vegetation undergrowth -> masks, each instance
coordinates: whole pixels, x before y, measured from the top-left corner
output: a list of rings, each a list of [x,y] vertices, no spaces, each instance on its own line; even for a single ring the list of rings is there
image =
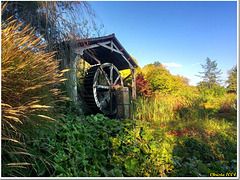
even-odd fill
[[[171,119],[164,116],[157,121],[152,120],[153,117],[143,118],[145,116],[137,116],[133,119],[111,119],[101,114],[84,116],[80,110],[70,102],[64,104],[63,114],[53,126],[54,131],[50,133],[42,133],[43,136],[31,144],[36,153],[41,154],[48,160],[48,163],[38,163],[39,174],[32,174],[32,176],[73,177],[180,177],[208,177],[212,173],[235,173],[237,170],[237,134],[235,110],[229,110],[229,116],[222,118],[221,111],[208,116],[208,110],[203,106],[198,106],[194,103],[190,105],[188,111],[183,107],[175,111],[174,108],[178,102],[168,96],[161,95],[157,102],[153,97],[152,103],[159,103],[159,106],[167,101],[174,101],[171,106],[174,112],[166,111],[172,114]],[[138,109],[143,106],[144,100],[140,96],[135,107]],[[151,101],[145,105],[152,104]]]
[[[236,94],[224,94],[225,98],[215,98],[214,106],[208,107],[209,100],[203,102],[203,98],[200,93],[197,99],[193,93],[194,100],[190,98],[182,96],[178,102],[179,97],[176,97],[176,94],[172,95],[159,95],[159,94],[151,99],[141,98],[138,99],[136,115],[136,119],[141,122],[150,123],[152,127],[150,131],[156,131],[157,126],[161,132],[166,134],[165,136],[161,135],[156,138],[161,140],[164,136],[173,140],[169,144],[170,148],[167,155],[171,157],[171,163],[172,167],[170,172],[165,169],[167,176],[185,177],[188,176],[210,176],[210,173],[226,173],[233,172],[236,176],[237,166],[237,128],[236,105]]]
[[[66,118],[62,119],[60,123],[56,126],[56,130],[52,136],[48,138],[48,142],[53,147],[49,149],[54,155],[52,157],[53,165],[55,170],[52,176],[62,177],[67,176],[88,176],[92,177],[109,176],[123,176],[122,170],[117,167],[114,167],[111,162],[112,152],[111,143],[112,145],[112,139],[121,131],[123,131],[123,129],[130,128],[131,124],[130,120],[124,120],[110,119],[101,114],[86,116],[77,116],[73,114],[68,114]]]

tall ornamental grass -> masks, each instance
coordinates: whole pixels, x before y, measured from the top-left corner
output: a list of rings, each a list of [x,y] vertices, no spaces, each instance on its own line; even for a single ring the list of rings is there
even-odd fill
[[[1,23],[1,83],[2,87],[1,106],[2,111],[1,116],[1,129],[2,151],[2,175],[8,174],[10,177],[14,170],[9,170],[16,168],[24,168],[31,165],[28,161],[28,159],[33,157],[27,151],[25,144],[28,140],[37,135],[42,127],[48,125],[47,121],[54,121],[54,117],[52,117],[54,102],[64,100],[57,85],[66,79],[62,77],[65,70],[61,72],[58,69],[58,62],[53,58],[55,53],[53,52],[46,52],[46,46],[43,42],[42,37],[36,37],[33,29],[28,26],[22,28],[22,24],[17,24],[16,21],[10,18]],[[3,4],[2,13],[5,6]]]

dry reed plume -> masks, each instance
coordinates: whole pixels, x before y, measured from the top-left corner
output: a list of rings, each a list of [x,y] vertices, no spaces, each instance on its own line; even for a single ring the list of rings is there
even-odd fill
[[[54,118],[49,116],[49,110],[53,109],[54,101],[67,99],[61,96],[62,92],[57,88],[59,83],[66,80],[62,75],[68,70],[58,71],[58,61],[54,58],[55,52],[46,52],[46,46],[42,40],[42,36],[38,37],[34,34],[34,29],[27,26],[23,28],[21,23],[19,24],[10,18],[1,23],[1,44],[2,42],[1,51],[1,61],[2,97],[1,101],[2,115],[1,127],[2,129],[1,133],[2,137],[2,152],[8,148],[9,144],[15,143],[20,144],[24,144],[25,135],[28,130],[32,130],[36,127],[42,126],[46,120],[54,120]],[[9,166],[24,165],[29,165],[25,162],[20,162],[7,163]],[[2,13],[6,5],[6,4],[2,6]]]

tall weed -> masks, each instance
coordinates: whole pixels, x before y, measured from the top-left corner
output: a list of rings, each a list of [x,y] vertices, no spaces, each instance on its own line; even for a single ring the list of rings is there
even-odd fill
[[[200,97],[197,93],[197,92],[196,88],[195,91],[189,88],[186,88],[174,94],[169,94],[155,93],[155,95],[154,96],[150,98],[138,97],[137,102],[135,114],[135,117],[141,121],[153,122],[166,123],[182,118],[187,119],[195,119],[205,117],[206,115],[204,111],[204,107],[201,102],[202,102]]]
[[[173,107],[175,103],[175,98],[174,100],[171,96],[161,95],[163,94],[158,94],[153,97],[149,98],[139,97],[137,100],[136,112],[135,113],[136,119],[141,120],[139,121],[154,122],[165,123],[167,122],[174,117],[174,114]]]

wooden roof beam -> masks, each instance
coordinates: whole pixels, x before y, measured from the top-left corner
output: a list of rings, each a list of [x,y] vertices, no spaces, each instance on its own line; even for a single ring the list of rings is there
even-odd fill
[[[93,59],[99,64],[101,64],[100,60],[99,60],[88,52],[86,50],[85,53]]]
[[[116,48],[116,44],[115,46],[114,43],[111,41],[106,41],[108,42],[99,43],[97,44],[108,49],[112,51],[113,53],[113,51],[118,53],[122,55],[123,55],[123,53],[117,49],[114,48]],[[110,46],[106,45],[109,44],[110,44]]]
[[[83,51],[86,51],[84,50],[95,48],[101,46],[97,44],[93,44],[93,45],[84,46],[76,49],[75,52],[77,54],[83,55]]]
[[[122,56],[128,64],[130,68],[130,69],[134,69],[133,65],[130,63],[128,59],[126,59],[126,58],[123,54]]]

